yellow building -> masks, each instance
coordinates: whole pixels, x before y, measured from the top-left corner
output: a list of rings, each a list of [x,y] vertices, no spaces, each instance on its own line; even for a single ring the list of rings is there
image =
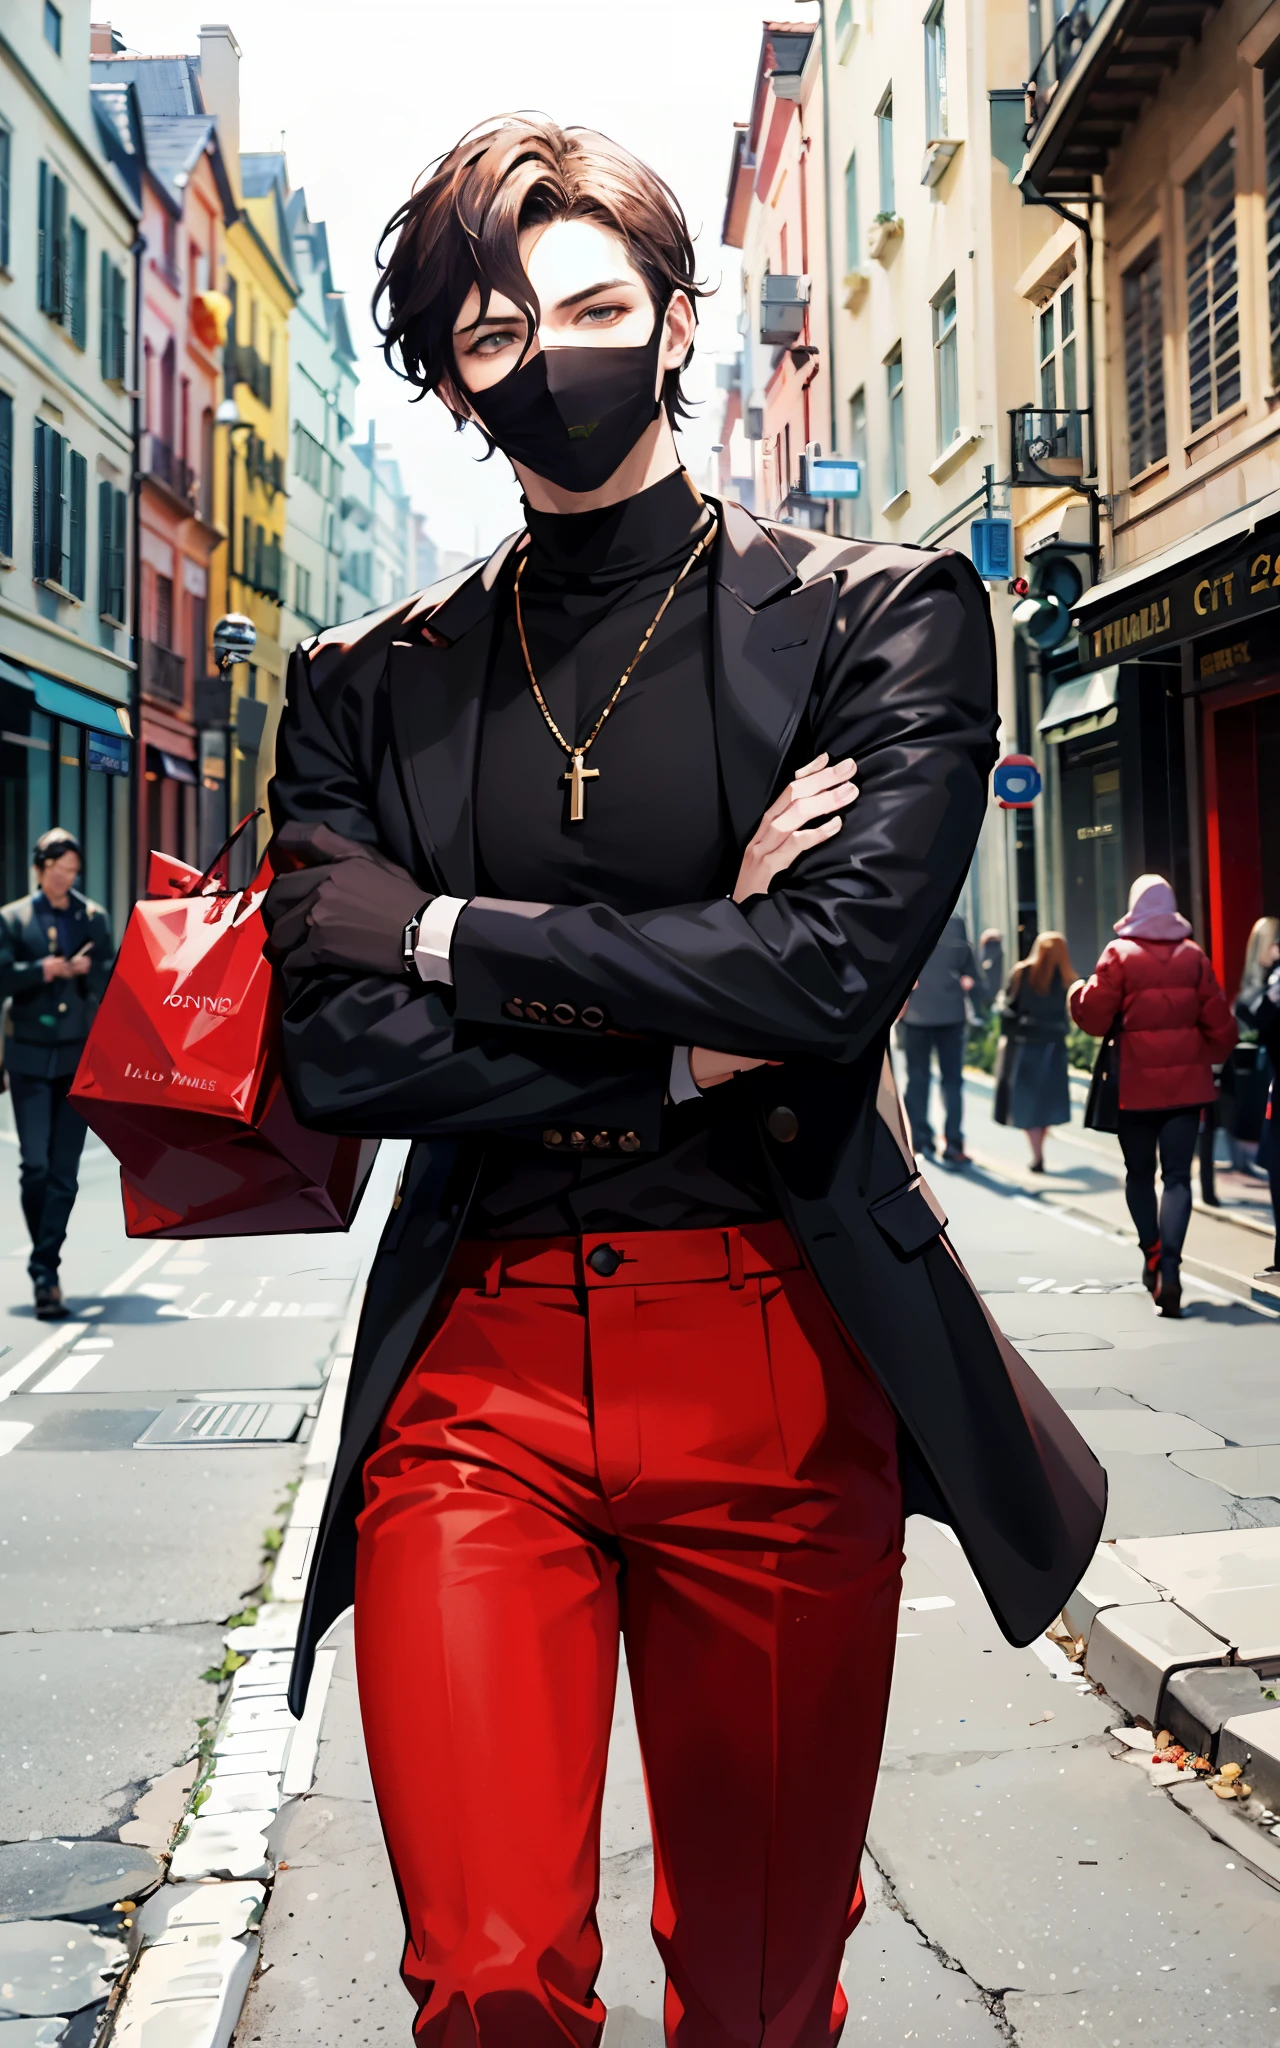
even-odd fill
[[[211,566],[210,621],[228,612],[244,613],[258,631],[254,659],[233,668],[230,732],[206,731],[202,736],[202,781],[228,784],[230,822],[265,802],[283,693],[285,657],[279,636],[285,587],[284,543],[289,419],[289,317],[299,293],[284,206],[287,189],[282,155],[239,153],[238,84],[239,50],[228,28],[201,30],[201,87],[206,106],[218,116],[225,157],[241,211],[226,230],[221,288],[230,304],[224,359],[224,399],[215,428],[215,521],[224,538]],[[266,844],[267,820],[262,818],[258,843]]]

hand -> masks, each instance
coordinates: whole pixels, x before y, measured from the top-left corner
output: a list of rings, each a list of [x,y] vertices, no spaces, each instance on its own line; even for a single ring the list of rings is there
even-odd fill
[[[842,810],[855,801],[859,791],[851,779],[857,765],[850,757],[831,765],[825,752],[802,768],[766,812],[743,856],[732,899],[738,904],[767,891],[773,878],[786,869],[804,852],[839,833],[843,819],[828,814]],[[816,818],[824,820],[815,826],[809,822]]]
[[[46,985],[56,979],[68,978],[71,968],[70,963],[62,956],[50,954],[43,957],[40,964],[44,981]]]
[[[696,1086],[703,1092],[734,1078],[737,1074],[766,1066],[776,1066],[782,1063],[761,1058],[734,1055],[696,1047],[691,1050],[689,1058],[690,1072]]]
[[[328,827],[291,824],[284,827],[273,844],[277,860],[300,863],[292,870],[276,875],[263,905],[268,934],[267,956],[293,971],[335,966],[399,978],[404,974],[403,929],[432,899],[412,876],[372,848],[343,838]]]
[[[966,993],[971,992],[975,985],[975,981],[973,977],[963,975],[959,977],[959,984],[962,991]]]

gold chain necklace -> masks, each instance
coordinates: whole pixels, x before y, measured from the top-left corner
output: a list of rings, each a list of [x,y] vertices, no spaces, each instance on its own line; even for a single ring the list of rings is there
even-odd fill
[[[585,756],[594,743],[647,648],[668,606],[680,585],[715,538],[718,523],[713,514],[698,542],[663,598],[633,657],[586,740],[576,747],[566,739],[554,719],[542,693],[533,668],[525,635],[520,598],[520,584],[528,558],[527,553],[522,556],[516,571],[514,586],[514,601],[517,630],[531,690],[549,730],[570,760],[570,767],[560,779],[571,786],[570,822],[585,822],[585,780],[600,778],[600,772],[584,766]]]

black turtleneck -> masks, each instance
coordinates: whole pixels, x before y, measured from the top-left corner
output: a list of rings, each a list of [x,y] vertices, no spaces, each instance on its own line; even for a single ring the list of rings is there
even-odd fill
[[[721,787],[714,729],[708,571],[705,556],[685,578],[586,760],[600,775],[586,786],[586,821],[571,823],[565,758],[533,698],[520,649],[509,582],[487,688],[477,772],[476,811],[480,893],[528,901],[603,902],[623,912],[721,896],[731,891],[739,863]],[[519,589],[530,656],[548,707],[567,740],[585,741],[709,517],[683,471],[678,471],[621,504],[582,514],[550,515],[526,507],[529,554]],[[561,1159],[518,1145],[493,1148],[467,1231],[480,1236],[544,1236],[613,1229],[720,1227],[776,1214],[756,1143],[728,1084],[698,1101],[668,1109],[661,1154],[641,1160]]]

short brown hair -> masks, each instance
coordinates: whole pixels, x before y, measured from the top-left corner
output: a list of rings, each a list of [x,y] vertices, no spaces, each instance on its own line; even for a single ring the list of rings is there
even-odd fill
[[[497,117],[470,131],[418,181],[412,194],[390,219],[378,244],[379,279],[372,305],[387,362],[423,394],[434,389],[462,425],[468,413],[456,373],[452,339],[455,322],[473,284],[479,288],[481,318],[496,290],[524,312],[531,342],[541,317],[538,301],[520,258],[519,235],[527,228],[563,219],[588,219],[617,234],[646,285],[659,319],[676,289],[686,293],[695,312],[703,289],[695,282],[692,238],[681,206],[664,180],[618,144],[589,128],[564,129],[538,114]],[[678,368],[664,379],[663,400],[672,421],[686,413]],[[394,235],[391,253],[384,263],[382,249]]]

